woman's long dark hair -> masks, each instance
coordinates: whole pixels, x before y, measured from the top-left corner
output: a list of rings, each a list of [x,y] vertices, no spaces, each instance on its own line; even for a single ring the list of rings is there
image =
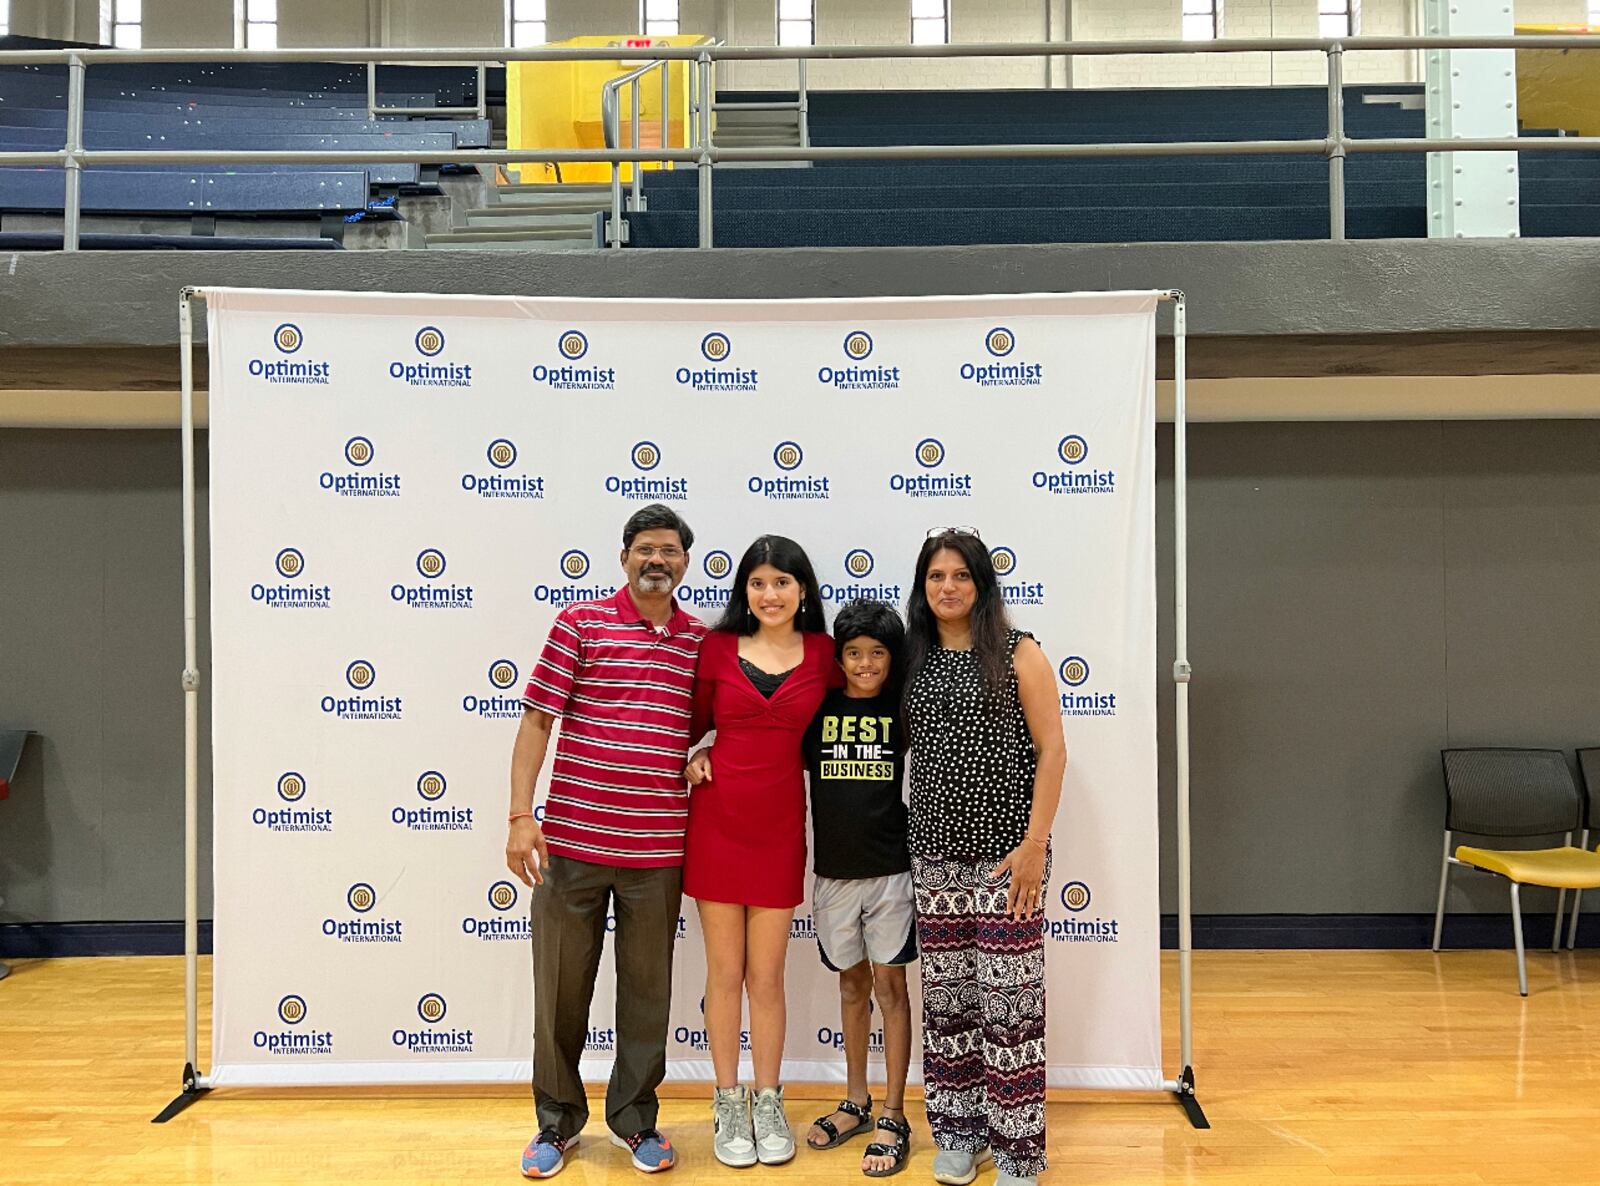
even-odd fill
[[[776,535],[762,535],[749,546],[739,562],[730,591],[730,598],[724,613],[713,629],[749,637],[757,631],[758,621],[749,607],[747,585],[751,573],[757,567],[768,564],[795,579],[801,585],[801,602],[795,618],[796,628],[801,631],[819,633],[827,631],[821,595],[813,567],[802,547],[790,538]]]
[[[907,602],[907,659],[904,685],[908,690],[933,649],[939,645],[938,622],[926,597],[925,583],[933,556],[944,548],[959,554],[973,579],[976,597],[969,621],[972,647],[987,693],[997,695],[1005,689],[1007,673],[1009,618],[988,549],[975,534],[946,531],[925,540],[917,559],[914,578]]]

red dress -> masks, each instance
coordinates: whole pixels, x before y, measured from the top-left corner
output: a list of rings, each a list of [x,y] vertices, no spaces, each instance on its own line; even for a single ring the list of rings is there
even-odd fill
[[[805,633],[803,658],[769,700],[756,689],[739,664],[737,635],[713,631],[702,642],[695,679],[693,738],[716,728],[711,758],[713,778],[690,790],[682,891],[697,899],[760,907],[793,908],[803,901],[806,857],[806,803],[801,738],[831,684],[842,683],[828,635]]]

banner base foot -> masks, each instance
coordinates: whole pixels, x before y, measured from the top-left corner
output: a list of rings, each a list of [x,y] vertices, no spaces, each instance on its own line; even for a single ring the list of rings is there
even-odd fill
[[[1179,1087],[1175,1093],[1193,1129],[1209,1129],[1211,1126],[1199,1102],[1196,1094],[1194,1074],[1192,1068],[1185,1066],[1179,1080]]]
[[[198,1086],[196,1074],[191,1064],[186,1064],[183,1073],[183,1084],[181,1093],[170,1102],[151,1120],[152,1124],[163,1124],[176,1116],[209,1092],[210,1088]]]

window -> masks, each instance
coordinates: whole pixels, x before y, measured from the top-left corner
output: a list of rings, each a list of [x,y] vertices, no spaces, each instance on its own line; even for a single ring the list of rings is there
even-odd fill
[[[679,33],[680,7],[679,0],[642,0],[642,32],[647,36],[669,36]]]
[[[546,22],[546,0],[508,0],[508,42],[513,48],[537,46],[547,42]]]
[[[1214,40],[1222,35],[1222,0],[1182,0],[1182,36],[1184,40]]]
[[[142,0],[111,0],[111,43],[114,47],[135,49],[142,48]]]
[[[911,0],[911,44],[945,44],[949,42],[949,0]]]
[[[9,0],[0,0],[0,36],[5,36],[9,34]]]
[[[777,43],[782,46],[815,45],[815,9],[814,0],[777,0]]]
[[[245,0],[245,47],[252,49],[277,49],[278,18],[277,0]]]
[[[1325,38],[1342,38],[1355,34],[1354,0],[1318,0],[1318,24],[1319,36]]]
[[[1600,0],[1589,0],[1587,11],[1587,24],[1592,28],[1600,28]]]

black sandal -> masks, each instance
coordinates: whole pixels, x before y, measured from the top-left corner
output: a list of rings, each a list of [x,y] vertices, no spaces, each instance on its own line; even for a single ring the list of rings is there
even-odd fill
[[[891,1157],[895,1160],[889,1168],[873,1170],[863,1169],[863,1174],[868,1177],[885,1177],[897,1174],[904,1169],[909,1156],[911,1129],[907,1121],[884,1116],[877,1121],[876,1127],[894,1134],[895,1138],[893,1145],[874,1141],[863,1150],[863,1157]]]
[[[821,1129],[829,1138],[825,1144],[819,1145],[813,1144],[808,1137],[805,1143],[811,1149],[820,1151],[834,1148],[861,1133],[870,1130],[873,1126],[871,1113],[872,1099],[870,1095],[864,1108],[847,1098],[840,1100],[834,1111],[848,1114],[857,1117],[859,1124],[841,1133],[830,1119],[831,1114],[815,1119],[814,1126]]]

